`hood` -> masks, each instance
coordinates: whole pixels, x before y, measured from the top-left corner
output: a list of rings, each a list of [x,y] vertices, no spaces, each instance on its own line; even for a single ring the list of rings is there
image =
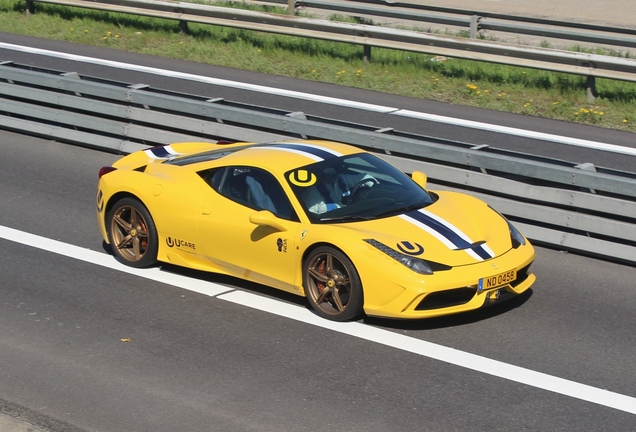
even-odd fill
[[[355,229],[364,240],[373,240],[404,254],[450,266],[470,265],[500,256],[513,248],[507,223],[502,217],[485,203],[477,199],[466,195],[450,192],[441,192],[436,202],[424,208],[387,218],[346,225],[351,229]]]

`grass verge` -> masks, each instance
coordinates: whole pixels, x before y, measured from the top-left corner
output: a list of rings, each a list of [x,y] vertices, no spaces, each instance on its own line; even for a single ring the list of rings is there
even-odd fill
[[[377,48],[373,49],[371,62],[365,63],[361,46],[190,23],[188,34],[181,33],[177,21],[36,3],[35,14],[25,14],[25,1],[0,0],[0,31],[129,51],[265,73],[336,84],[407,96],[594,125],[607,128],[636,132],[636,84],[597,78],[598,96],[594,104],[588,104],[586,96],[586,77],[434,56]]]

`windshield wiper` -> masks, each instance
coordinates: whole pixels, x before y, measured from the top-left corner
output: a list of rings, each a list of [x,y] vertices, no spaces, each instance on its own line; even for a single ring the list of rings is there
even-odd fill
[[[395,215],[406,213],[423,208],[431,203],[427,201],[423,201],[425,202],[420,202],[416,204],[397,207],[374,215],[377,218]]]
[[[371,220],[375,218],[375,216],[371,216],[351,215],[345,215],[343,216],[323,218],[319,219],[320,222],[325,222],[344,221],[342,222],[349,221],[366,221]]]

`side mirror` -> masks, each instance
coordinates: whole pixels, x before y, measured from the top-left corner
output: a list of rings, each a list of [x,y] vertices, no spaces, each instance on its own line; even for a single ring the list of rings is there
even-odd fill
[[[427,175],[420,171],[414,171],[412,174],[412,180],[424,189],[426,189],[427,179]]]
[[[256,213],[252,214],[249,218],[250,222],[256,225],[261,226],[266,226],[271,227],[279,231],[287,231],[287,228],[278,222],[278,220],[270,211],[266,210],[261,210]]]

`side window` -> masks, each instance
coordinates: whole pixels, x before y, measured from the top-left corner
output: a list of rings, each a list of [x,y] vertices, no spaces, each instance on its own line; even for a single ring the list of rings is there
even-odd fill
[[[220,193],[220,187],[223,179],[227,170],[226,168],[214,168],[216,169],[211,169],[198,172],[199,176],[210,186],[216,191]]]
[[[273,175],[266,171],[258,168],[237,166],[228,167],[203,174],[201,175],[211,187],[222,195],[238,203],[257,210],[268,210],[278,217],[289,220],[297,221],[298,219],[282,187]]]

